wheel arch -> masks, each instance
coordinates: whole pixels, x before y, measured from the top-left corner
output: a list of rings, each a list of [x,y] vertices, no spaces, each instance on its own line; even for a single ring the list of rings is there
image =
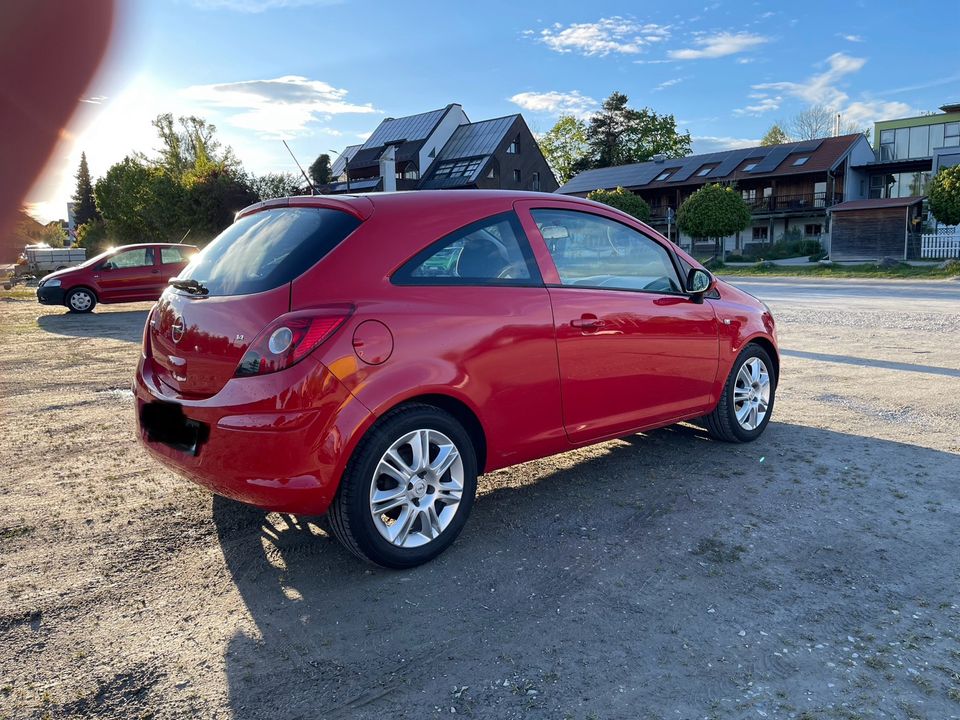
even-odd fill
[[[768,338],[762,335],[758,335],[749,339],[743,346],[744,347],[750,344],[756,344],[765,350],[770,357],[774,367],[774,371],[777,383],[779,382],[780,370],[780,360],[779,353],[774,343]]]
[[[397,408],[412,404],[423,404],[433,406],[450,414],[461,424],[472,441],[476,455],[478,472],[482,474],[485,470],[487,457],[487,444],[486,433],[477,414],[467,403],[453,396],[440,393],[426,393],[409,397],[385,409],[382,413],[377,413],[380,417]]]

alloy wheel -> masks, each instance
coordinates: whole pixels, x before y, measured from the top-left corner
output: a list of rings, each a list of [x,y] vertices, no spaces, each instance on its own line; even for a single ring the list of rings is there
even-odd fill
[[[769,407],[771,386],[770,375],[765,363],[759,357],[750,357],[741,367],[737,375],[734,390],[734,411],[738,422],[744,430],[752,431],[760,426],[767,414]]]
[[[434,540],[447,528],[459,509],[464,487],[464,469],[460,451],[452,440],[444,433],[431,429],[419,429],[405,434],[390,445],[377,464],[370,486],[369,507],[375,526],[382,537],[395,546],[405,548],[420,547]]]

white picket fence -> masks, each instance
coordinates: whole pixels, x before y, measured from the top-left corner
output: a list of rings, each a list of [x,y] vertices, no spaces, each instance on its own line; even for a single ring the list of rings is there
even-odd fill
[[[960,258],[960,226],[939,228],[935,233],[921,235],[921,258],[937,259]]]

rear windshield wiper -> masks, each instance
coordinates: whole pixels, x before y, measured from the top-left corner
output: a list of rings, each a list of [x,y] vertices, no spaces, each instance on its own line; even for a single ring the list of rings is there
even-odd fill
[[[206,295],[209,293],[209,289],[200,282],[194,279],[184,279],[176,277],[169,280],[169,284],[177,289],[184,290],[193,294],[202,295]]]

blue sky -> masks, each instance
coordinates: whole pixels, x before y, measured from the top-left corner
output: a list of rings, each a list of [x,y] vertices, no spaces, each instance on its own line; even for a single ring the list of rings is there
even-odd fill
[[[213,122],[249,171],[295,171],[279,139],[286,139],[305,166],[321,153],[362,141],[383,117],[417,113],[459,101],[472,120],[522,112],[535,132],[547,131],[562,111],[587,117],[613,89],[628,94],[632,105],[675,115],[681,128],[691,131],[698,152],[755,144],[772,122],[787,118],[814,102],[841,111],[844,121],[868,127],[875,120],[934,111],[946,101],[960,101],[960,11],[955,0],[923,3],[923,11],[903,2],[668,2],[463,2],[315,0],[123,0],[110,54],[41,178],[27,197],[34,214],[45,220],[64,216],[81,150],[86,150],[94,177],[134,150],[148,151],[156,145],[149,120],[161,111],[199,115]]]

